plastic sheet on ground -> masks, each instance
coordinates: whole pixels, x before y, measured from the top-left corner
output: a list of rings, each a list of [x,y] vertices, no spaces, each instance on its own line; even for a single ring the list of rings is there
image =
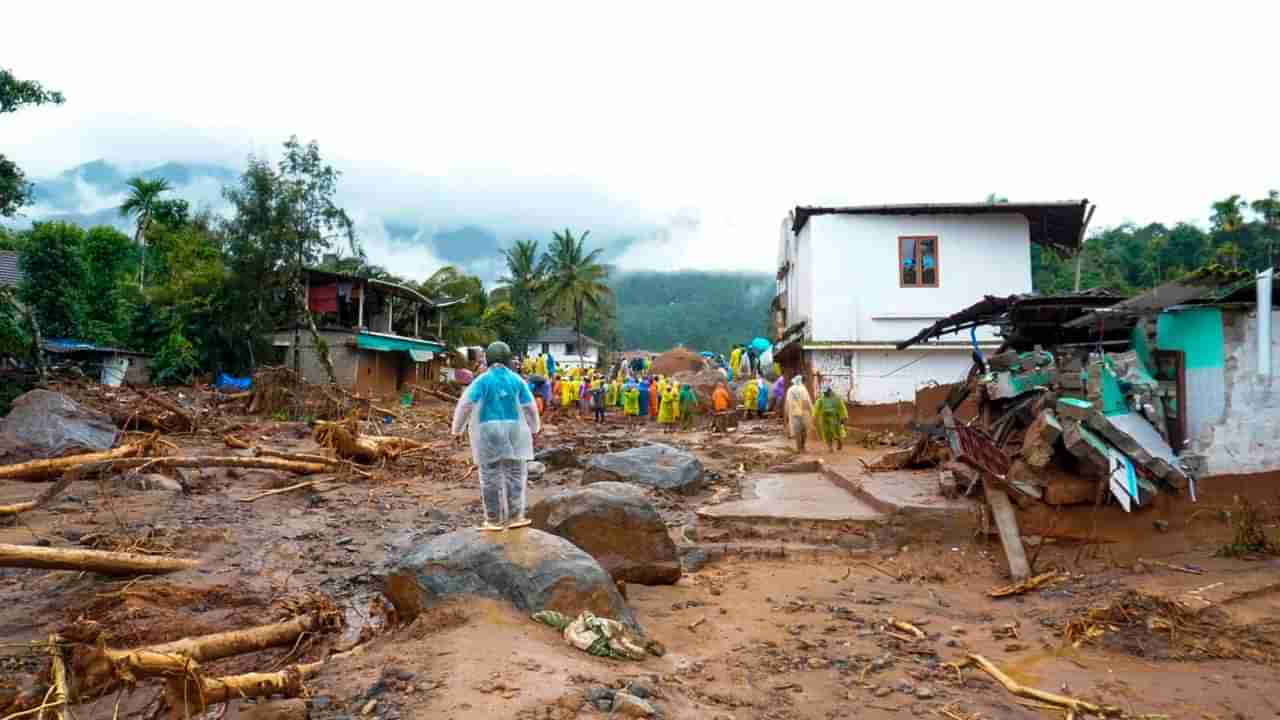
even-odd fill
[[[584,610],[575,620],[553,609],[534,613],[533,619],[562,631],[565,640],[574,647],[594,656],[636,660],[643,660],[647,654],[645,643],[623,624],[614,620],[598,617]]]
[[[225,373],[219,373],[216,379],[215,386],[216,388],[225,392],[242,392],[251,389],[252,385],[252,378],[248,377],[242,378],[231,376]]]

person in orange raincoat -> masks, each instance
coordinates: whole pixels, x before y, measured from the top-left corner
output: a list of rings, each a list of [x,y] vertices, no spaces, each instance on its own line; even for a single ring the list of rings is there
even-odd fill
[[[732,398],[725,383],[721,382],[716,387],[712,395],[712,404],[714,413],[712,428],[713,432],[722,432],[726,430],[728,415],[731,410],[732,402]]]
[[[660,398],[659,383],[656,379],[651,379],[649,390],[649,409],[651,418],[656,419],[658,415]]]

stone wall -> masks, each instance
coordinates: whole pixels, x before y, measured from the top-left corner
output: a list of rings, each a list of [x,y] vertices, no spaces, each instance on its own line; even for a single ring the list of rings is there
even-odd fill
[[[1222,315],[1225,346],[1225,407],[1221,416],[1193,438],[1193,450],[1204,458],[1204,472],[1209,475],[1247,473],[1280,470],[1280,392],[1275,392],[1276,370],[1280,365],[1280,334],[1272,330],[1272,373],[1268,376],[1258,375],[1258,341],[1256,312],[1224,311]],[[1280,328],[1280,312],[1272,312],[1272,328]]]

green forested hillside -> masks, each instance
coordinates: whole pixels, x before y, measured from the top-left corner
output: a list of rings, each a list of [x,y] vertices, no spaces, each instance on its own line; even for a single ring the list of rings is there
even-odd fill
[[[775,285],[773,277],[765,274],[681,271],[677,272],[632,272],[619,274],[610,282],[615,293],[618,340],[621,348],[663,351],[680,343],[692,349],[726,352],[734,342],[745,342],[756,336],[766,335],[769,306]]]

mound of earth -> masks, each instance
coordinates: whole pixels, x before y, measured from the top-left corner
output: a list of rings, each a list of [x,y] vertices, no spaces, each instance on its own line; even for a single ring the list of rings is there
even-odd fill
[[[708,367],[707,361],[698,353],[682,348],[676,348],[662,354],[655,358],[650,369],[650,373],[656,375],[670,376],[686,372],[700,372]]]

